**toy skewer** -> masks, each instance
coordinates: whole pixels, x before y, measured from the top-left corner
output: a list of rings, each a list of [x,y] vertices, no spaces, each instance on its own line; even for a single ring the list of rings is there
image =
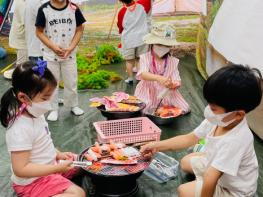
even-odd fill
[[[87,161],[85,162],[77,161],[73,161],[73,165],[72,163],[73,167],[81,167],[85,168],[92,165],[92,162]]]
[[[86,161],[85,162],[81,161],[73,161],[72,164],[73,167],[81,167],[85,168],[92,165],[92,162]],[[59,160],[59,163],[63,163],[64,162],[68,160]]]

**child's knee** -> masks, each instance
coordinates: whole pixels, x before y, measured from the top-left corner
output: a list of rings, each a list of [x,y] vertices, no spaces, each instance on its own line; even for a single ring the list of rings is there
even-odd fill
[[[76,185],[75,185],[73,189],[73,190],[72,194],[76,197],[86,197],[86,194],[84,190],[80,187]]]
[[[188,155],[186,155],[186,156],[182,158],[180,162],[180,166],[183,171],[187,172],[191,171],[191,168],[190,159]]]
[[[184,185],[180,185],[177,189],[177,191],[178,197],[184,197],[185,195],[185,189]]]
[[[85,192],[82,188],[78,187],[79,189],[78,188],[78,192],[76,196],[77,197],[86,197],[86,193]]]

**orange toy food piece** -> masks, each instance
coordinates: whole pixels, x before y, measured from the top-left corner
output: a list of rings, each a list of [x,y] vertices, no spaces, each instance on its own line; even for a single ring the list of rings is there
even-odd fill
[[[102,151],[100,146],[98,142],[95,142],[95,147],[97,148],[98,152],[97,153],[101,154]]]
[[[117,160],[127,160],[128,158],[129,157],[125,156],[121,150],[114,150],[116,151],[112,151],[111,154],[112,157]]]
[[[182,109],[176,107],[170,106],[162,106],[164,107],[160,107],[157,111],[156,115],[157,115],[163,118],[171,117],[175,117],[179,116],[182,112]]]
[[[96,147],[91,147],[91,150],[94,152],[99,153],[99,149]]]
[[[111,139],[110,142],[109,146],[111,150],[117,150],[117,146]]]
[[[103,165],[99,162],[95,162],[95,163],[92,164],[94,165],[89,166],[88,169],[93,171],[96,172],[97,172],[101,169]]]
[[[94,160],[93,157],[92,158],[89,154],[85,154],[84,157],[89,161],[93,161]]]

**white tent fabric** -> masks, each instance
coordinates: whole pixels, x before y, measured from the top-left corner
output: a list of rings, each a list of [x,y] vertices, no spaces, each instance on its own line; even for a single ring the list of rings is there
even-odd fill
[[[207,13],[207,0],[155,0],[153,6],[153,15],[163,15],[172,14],[176,12],[176,11],[183,12],[190,12],[203,13],[205,16]]]
[[[207,4],[206,0],[176,0],[176,11],[184,11],[195,12],[200,13],[200,12],[204,14],[205,16],[207,12]]]
[[[153,15],[163,15],[168,14],[175,13],[176,9],[176,0],[156,0],[153,5],[152,12]]]
[[[208,39],[211,45],[221,54],[229,61],[238,64],[250,65],[252,67],[257,67],[263,74],[263,44],[262,40],[263,30],[263,11],[263,0],[224,0],[224,1],[220,8],[212,26],[210,30]]]
[[[208,53],[207,59],[212,59],[212,61],[208,61],[206,66],[208,74],[211,74],[224,65],[218,63],[227,60],[234,63],[239,64],[247,65],[258,68],[263,75],[263,43],[262,39],[263,31],[263,0],[224,0],[218,12],[210,31],[208,40],[210,43],[221,55],[213,55],[217,58]],[[263,100],[262,98],[261,104],[253,111],[249,113],[247,117],[250,128],[262,139],[263,139]]]

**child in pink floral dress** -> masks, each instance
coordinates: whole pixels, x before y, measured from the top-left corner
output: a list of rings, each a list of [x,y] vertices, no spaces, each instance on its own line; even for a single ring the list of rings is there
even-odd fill
[[[151,45],[151,50],[140,57],[140,69],[137,75],[137,79],[141,80],[137,86],[135,91],[135,95],[144,102],[146,103],[146,108],[144,109],[144,113],[152,113],[154,109],[159,105],[160,99],[159,97],[160,93],[166,89],[169,89],[168,94],[163,98],[162,105],[174,106],[182,109],[184,114],[190,112],[189,106],[178,90],[181,85],[181,79],[179,74],[178,67],[179,60],[176,58],[170,55],[171,47],[177,44],[175,37],[175,29],[171,25],[163,24],[158,24],[153,26],[151,33],[145,36],[144,39],[145,43]]]

